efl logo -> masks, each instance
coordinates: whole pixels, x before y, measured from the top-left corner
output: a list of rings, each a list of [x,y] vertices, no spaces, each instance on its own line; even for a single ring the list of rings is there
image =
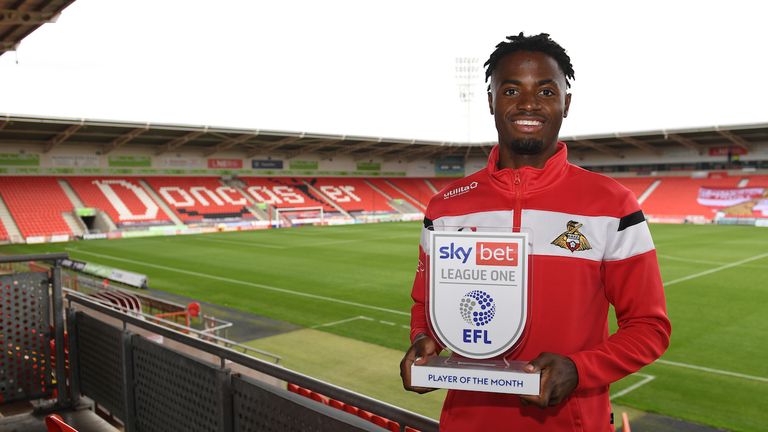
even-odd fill
[[[476,265],[516,266],[518,265],[518,244],[514,243],[486,242],[478,242],[476,245]]]

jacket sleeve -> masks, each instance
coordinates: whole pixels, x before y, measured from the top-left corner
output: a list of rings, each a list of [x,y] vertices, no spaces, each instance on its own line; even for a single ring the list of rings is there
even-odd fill
[[[579,390],[607,385],[637,371],[660,357],[669,345],[672,326],[667,316],[665,298],[656,254],[645,217],[641,211],[637,210],[621,218],[610,229],[606,251],[601,270],[601,275],[607,300],[614,306],[619,329],[603,342],[589,349],[568,356],[575,362],[579,375]]]
[[[411,343],[420,332],[426,334],[434,338],[427,321],[426,297],[428,268],[428,249],[429,231],[433,229],[431,220],[425,218],[420,238],[418,262],[417,269],[412,288],[411,295],[414,302],[411,309],[411,330],[410,335]]]

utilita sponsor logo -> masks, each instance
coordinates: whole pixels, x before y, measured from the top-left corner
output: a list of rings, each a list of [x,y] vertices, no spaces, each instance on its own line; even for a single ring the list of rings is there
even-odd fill
[[[512,266],[518,266],[518,245],[514,243],[484,242],[478,242],[476,245],[476,265]]]
[[[477,188],[478,183],[474,181],[468,185],[455,188],[443,194],[445,200],[456,196],[464,194],[468,192],[473,189]]]

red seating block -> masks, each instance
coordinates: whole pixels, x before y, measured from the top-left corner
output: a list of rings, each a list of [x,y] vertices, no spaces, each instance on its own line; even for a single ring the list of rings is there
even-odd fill
[[[270,178],[242,177],[239,179],[246,183],[246,192],[255,200],[260,203],[264,203],[274,207],[281,208],[314,207],[322,206],[325,211],[337,211],[322,196],[318,196],[313,192],[304,184],[302,179],[280,178]]]
[[[122,225],[155,223],[169,220],[169,218],[141,185],[137,179],[131,178],[70,177],[66,179],[86,206],[100,209],[108,214],[117,225]]]
[[[309,181],[314,187],[325,195],[330,200],[348,212],[393,212],[394,210],[389,204],[387,198],[369,186],[364,179],[356,178],[317,178]]]
[[[215,177],[151,177],[145,179],[154,190],[183,221],[196,221],[204,219],[239,218],[254,218],[253,214],[246,208],[251,204],[237,189],[223,184]]]
[[[40,236],[47,236],[59,234],[71,235],[71,231],[61,214],[73,211],[73,205],[55,178],[51,177],[0,177],[0,193],[23,237]]]

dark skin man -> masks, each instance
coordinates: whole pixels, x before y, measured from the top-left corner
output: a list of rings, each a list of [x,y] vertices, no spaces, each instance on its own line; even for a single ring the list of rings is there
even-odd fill
[[[488,97],[490,112],[494,117],[498,136],[500,154],[498,168],[518,169],[525,166],[542,168],[548,159],[556,152],[558,136],[562,121],[567,115],[572,95],[567,93],[566,78],[556,61],[546,54],[539,52],[518,51],[507,55],[500,59],[492,75]],[[523,403],[544,407],[557,405],[568,397],[578,384],[578,374],[575,364],[565,355],[544,352],[529,362],[523,369],[529,373],[541,372],[540,394],[536,396],[519,396]],[[425,334],[419,334],[406,353],[400,365],[404,389],[424,394],[435,389],[410,386],[410,371],[413,364],[424,365],[429,357],[437,355],[441,348],[433,338]]]

